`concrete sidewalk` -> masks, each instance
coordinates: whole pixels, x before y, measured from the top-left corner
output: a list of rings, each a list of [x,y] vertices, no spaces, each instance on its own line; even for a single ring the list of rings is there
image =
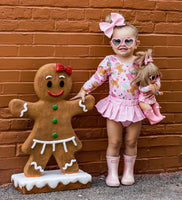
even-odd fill
[[[4,186],[0,188],[0,200],[182,200],[182,172],[177,172],[173,173],[164,173],[157,175],[139,175],[135,176],[136,183],[132,186],[122,186],[115,188],[107,187],[105,183],[105,178],[99,177],[101,178],[93,178],[91,186],[89,189],[76,190],[68,191],[64,191],[47,193],[24,195],[17,190],[14,189],[11,184]]]

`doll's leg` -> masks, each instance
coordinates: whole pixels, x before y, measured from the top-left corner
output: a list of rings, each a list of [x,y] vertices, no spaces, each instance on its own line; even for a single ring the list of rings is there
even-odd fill
[[[63,173],[68,174],[77,173],[79,169],[79,167],[74,155],[72,151],[70,153],[69,149],[68,152],[65,152],[63,148],[61,148],[57,147],[57,149],[53,154],[57,162],[60,169]]]
[[[139,105],[140,107],[143,111],[148,110],[152,108],[151,105],[143,102],[139,102]]]
[[[134,123],[133,123],[129,126],[126,128],[125,143],[124,161],[124,167],[123,176],[121,182],[124,185],[132,185],[134,182],[134,166],[136,158],[137,152],[137,141],[140,134],[141,126],[141,120],[140,122]]]
[[[121,123],[117,122],[107,119],[107,125],[108,141],[108,145],[106,155],[108,170],[108,175],[106,179],[106,184],[109,186],[119,186],[120,184],[118,176],[118,169],[120,158],[119,154],[122,141],[122,128],[123,130]]]
[[[160,112],[160,104],[159,106],[158,102],[157,102],[153,104],[152,107],[154,112],[158,117],[162,117],[164,120],[165,116],[163,116]]]
[[[164,118],[160,116],[158,116],[154,113],[153,108],[152,106],[143,102],[139,102],[139,104],[141,108],[142,109],[144,114],[148,119],[151,125],[155,124],[159,122]]]
[[[43,154],[40,153],[42,148],[42,144],[37,144],[36,148],[32,150],[30,155],[29,159],[24,168],[24,173],[26,177],[37,177],[41,176],[41,175],[45,168],[48,161],[51,156],[52,152],[52,149],[50,149],[50,146],[47,146]]]

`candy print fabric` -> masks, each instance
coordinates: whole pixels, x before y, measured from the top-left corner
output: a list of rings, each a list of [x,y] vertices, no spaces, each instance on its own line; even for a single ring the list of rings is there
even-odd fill
[[[138,99],[139,91],[138,89],[132,82],[133,77],[132,77],[131,73],[134,68],[132,64],[129,64],[121,63],[116,56],[112,55],[110,56],[106,56],[102,62],[99,65],[96,72],[95,73],[84,85],[82,89],[88,93],[89,93],[95,89],[106,81],[108,76],[109,76],[109,94],[114,97],[118,97],[117,98],[130,100],[134,99]]]
[[[134,68],[132,64],[122,63],[118,59],[115,55],[105,56],[104,60],[99,64],[99,65],[95,73],[84,85],[82,89],[88,93],[89,93],[105,82],[109,76],[109,96],[103,99],[96,104],[96,109],[97,107],[98,112],[102,114],[102,116],[113,120],[123,122],[128,121],[135,122],[140,121],[145,118],[138,104],[139,90],[132,82],[133,78],[131,73]]]
[[[146,98],[146,96],[144,94],[149,91],[150,91],[150,89],[149,84],[148,86],[142,87],[140,85],[139,90],[140,91],[139,98],[139,102],[143,102],[151,105],[155,103],[156,101],[156,99],[154,95],[152,98]],[[157,78],[156,83],[155,83],[158,87],[157,92],[156,90],[156,95],[157,95],[161,85],[160,78]]]
[[[107,77],[111,75],[111,62],[110,64],[109,59],[107,56],[99,65],[96,72],[95,73],[83,86],[82,89],[88,94],[98,87],[99,86],[103,84],[107,79]]]

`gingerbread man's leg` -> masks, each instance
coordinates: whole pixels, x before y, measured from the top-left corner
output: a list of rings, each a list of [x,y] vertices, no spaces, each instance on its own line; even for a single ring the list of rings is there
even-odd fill
[[[58,164],[58,165],[62,172],[66,174],[77,173],[79,169],[79,167],[76,160],[74,155],[72,151],[65,152],[63,148],[60,146],[58,147],[57,148],[57,149],[53,154]]]
[[[52,154],[52,150],[50,145],[47,145],[47,146],[43,154],[41,154],[42,144],[37,144],[35,149],[31,150],[30,156],[29,159],[24,168],[24,173],[26,177],[37,177],[41,176],[41,175],[45,168],[48,161]]]

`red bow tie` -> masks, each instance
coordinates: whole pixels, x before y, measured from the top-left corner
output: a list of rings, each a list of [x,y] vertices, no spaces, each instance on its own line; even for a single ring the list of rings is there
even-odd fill
[[[64,71],[66,71],[70,76],[72,73],[72,67],[66,67],[59,63],[57,63],[56,66],[56,70],[57,72]]]

